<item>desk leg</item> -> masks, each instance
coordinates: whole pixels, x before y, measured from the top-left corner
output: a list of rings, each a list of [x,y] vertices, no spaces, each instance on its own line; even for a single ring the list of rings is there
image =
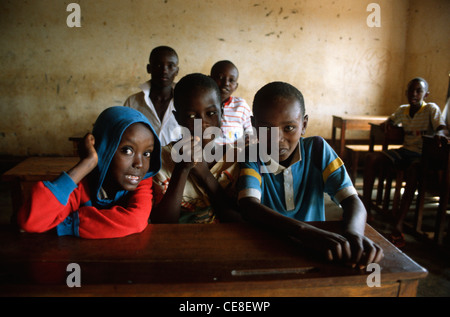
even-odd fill
[[[346,124],[345,120],[342,124],[340,134],[340,144],[339,151],[338,155],[341,156],[343,155],[345,148],[345,140],[346,128]]]
[[[400,283],[398,297],[416,297],[417,293],[418,283],[420,281],[416,280],[401,280]]]
[[[17,213],[23,202],[22,187],[20,180],[10,181],[11,194],[12,212],[10,220],[12,225],[16,226],[17,224]]]
[[[331,144],[334,150],[335,149],[336,151],[336,128],[333,123],[332,129]]]

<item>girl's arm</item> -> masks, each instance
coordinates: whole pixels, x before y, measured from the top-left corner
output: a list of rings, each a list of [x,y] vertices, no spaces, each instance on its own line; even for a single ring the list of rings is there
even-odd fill
[[[90,206],[86,206],[79,208],[77,214],[79,221],[78,228],[74,228],[75,233],[81,237],[90,239],[113,238],[122,237],[143,231],[148,226],[148,221],[152,208],[152,177],[141,181],[136,190],[128,193],[118,204],[107,209],[100,209]]]
[[[80,202],[89,200],[88,196],[82,197],[84,192],[76,190],[79,183],[96,167],[98,160],[97,152],[94,147],[95,139],[93,135],[89,133],[85,136],[84,141],[79,147],[80,161],[71,169],[67,173],[63,173],[54,181],[40,182],[34,185],[31,192],[31,196],[20,209],[17,217],[19,226],[24,230],[30,232],[44,232],[53,228],[66,219],[70,213],[78,209]]]

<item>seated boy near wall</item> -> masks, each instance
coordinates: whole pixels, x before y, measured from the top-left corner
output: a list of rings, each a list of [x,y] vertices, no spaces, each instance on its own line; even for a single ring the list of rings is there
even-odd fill
[[[389,237],[389,240],[398,247],[403,247],[405,244],[403,233],[403,221],[411,203],[417,186],[416,186],[423,142],[422,135],[434,135],[438,142],[447,142],[444,131],[446,127],[441,115],[440,107],[433,103],[426,103],[425,100],[429,94],[429,89],[427,81],[422,78],[418,77],[411,80],[407,85],[406,96],[409,103],[401,106],[382,124],[386,130],[393,125],[401,125],[404,131],[404,141],[401,148],[378,152],[371,153],[366,159],[364,171],[363,196],[363,201],[368,212],[370,212],[370,205],[375,177],[382,172],[400,168],[405,170],[405,179],[407,186],[400,203],[400,210],[395,220],[393,232]]]
[[[180,138],[180,128],[173,114],[174,107],[173,104],[173,97],[174,81],[179,72],[179,68],[178,64],[179,60],[176,52],[173,48],[165,46],[160,46],[153,49],[150,55],[147,67],[147,72],[151,75],[151,79],[140,86],[142,91],[129,97],[125,102],[124,106],[136,109],[146,116],[155,130],[162,146],[167,144]]]
[[[18,213],[18,224],[25,232],[44,232],[55,228],[58,235],[72,235],[92,239],[121,237],[140,232],[146,228],[152,207],[152,176],[159,171],[161,164],[159,141],[150,123],[145,116],[136,110],[125,107],[112,107],[103,111],[95,122],[92,133],[86,135],[80,150],[80,162],[68,171],[63,173],[54,181],[39,182],[32,188],[31,197],[21,208]]]
[[[248,104],[243,98],[237,97],[232,95],[238,87],[239,72],[236,66],[231,61],[223,60],[214,64],[209,75],[215,80],[220,90],[222,111],[221,126],[223,137],[217,141],[223,144],[230,144],[235,143],[245,135],[249,135],[253,133],[251,121],[252,112]]]
[[[305,113],[304,97],[299,90],[290,84],[281,82],[272,82],[261,88],[255,95],[253,105],[254,125],[258,133],[259,145],[253,145],[261,147],[262,134],[269,130],[278,130],[278,152],[272,153],[269,160],[259,157],[255,163],[247,159],[245,163],[241,163],[241,170],[238,182],[238,203],[245,219],[261,224],[290,237],[304,245],[316,251],[330,261],[344,261],[361,268],[371,263],[380,261],[383,256],[383,250],[364,235],[366,220],[366,212],[346,171],[342,161],[321,137],[302,137],[305,133],[309,117]],[[333,200],[343,208],[343,235],[323,230],[306,223],[310,221],[325,221],[324,193],[328,193]],[[268,148],[274,148],[271,144]]]
[[[173,142],[163,147],[162,152],[162,167],[159,173],[154,177],[155,199],[155,206],[151,216],[151,223],[208,223],[240,221],[241,217],[238,212],[234,192],[234,186],[238,176],[238,164],[233,160],[227,162],[225,146],[216,143],[215,138],[221,135],[220,124],[221,111],[220,102],[220,93],[216,83],[208,76],[201,74],[191,74],[182,78],[176,85],[174,94],[175,116],[178,122],[183,128],[183,138],[178,142]],[[213,134],[208,134],[213,130]]]

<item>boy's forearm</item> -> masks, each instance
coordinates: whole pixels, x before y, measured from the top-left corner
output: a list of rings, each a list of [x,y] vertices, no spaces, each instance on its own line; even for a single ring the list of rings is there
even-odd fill
[[[366,225],[367,213],[363,204],[357,195],[353,195],[341,201],[341,205],[343,210],[343,228],[344,232],[350,232],[355,233],[360,235],[364,235],[365,225]]]
[[[282,215],[262,204],[256,198],[244,198],[239,201],[239,208],[244,216],[244,218],[251,222],[255,222],[265,226],[270,227],[283,234],[301,239],[303,232],[314,228],[314,227],[298,220],[289,218]]]

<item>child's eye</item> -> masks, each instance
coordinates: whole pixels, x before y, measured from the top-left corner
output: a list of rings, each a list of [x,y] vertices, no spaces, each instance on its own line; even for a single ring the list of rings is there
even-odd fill
[[[294,130],[296,128],[293,126],[287,126],[283,129],[287,132],[290,132]]]
[[[127,155],[131,155],[133,152],[132,148],[128,147],[123,147],[121,150],[122,153]]]
[[[187,115],[188,119],[195,119],[196,115],[194,114],[189,114]]]
[[[207,112],[207,115],[211,117],[212,116],[213,116],[217,115],[217,111],[211,111]]]
[[[148,151],[144,152],[144,157],[150,157],[151,155],[151,151]]]

